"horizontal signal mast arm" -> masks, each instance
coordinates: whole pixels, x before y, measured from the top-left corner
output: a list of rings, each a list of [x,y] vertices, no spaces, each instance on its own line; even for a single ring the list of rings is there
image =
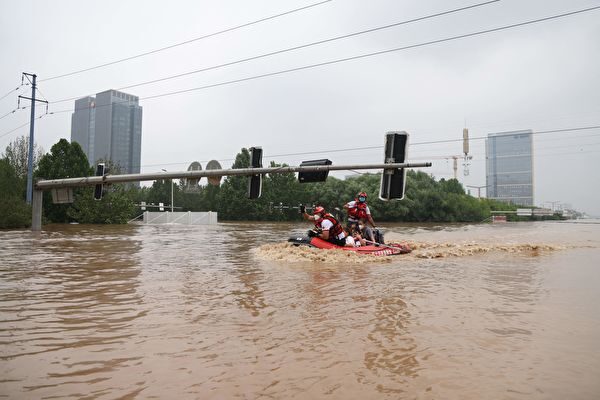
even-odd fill
[[[169,179],[233,176],[250,176],[260,174],[269,174],[303,172],[317,172],[339,170],[358,170],[379,169],[390,170],[404,168],[414,168],[429,167],[433,164],[429,162],[409,163],[390,163],[350,165],[290,166],[259,168],[221,169],[171,172],[151,173],[95,176],[46,180],[40,180],[34,185],[37,190],[65,187],[88,186],[92,186],[100,184],[107,184],[133,182]]]

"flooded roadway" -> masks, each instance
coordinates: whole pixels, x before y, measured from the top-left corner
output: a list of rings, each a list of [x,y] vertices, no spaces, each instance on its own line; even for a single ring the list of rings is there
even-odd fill
[[[591,399],[600,397],[600,221],[584,223],[528,223],[493,225],[386,226],[386,240],[411,242],[415,250],[411,255],[380,258],[291,247],[283,243],[288,236],[306,231],[308,224],[227,223],[216,226],[54,226],[39,234],[23,231],[0,231],[0,397],[15,399],[70,398],[102,399],[163,398],[195,399],[316,398],[347,399],[563,399]]]

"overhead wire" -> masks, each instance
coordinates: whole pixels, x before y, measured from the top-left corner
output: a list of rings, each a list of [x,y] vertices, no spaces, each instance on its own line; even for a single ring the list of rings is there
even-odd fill
[[[11,90],[0,98],[0,100],[2,100],[17,91],[24,85],[23,81],[20,85],[14,89]],[[0,120],[12,114],[13,114],[21,108],[18,103],[17,107],[10,111],[0,116]]]
[[[575,11],[523,22],[504,26],[450,37],[391,49],[338,59],[289,69],[285,70],[238,79],[204,86],[182,90],[170,92],[152,96],[148,96],[142,99],[151,99],[179,94],[237,83],[293,72],[340,63],[379,55],[426,46],[470,37],[499,31],[523,26],[555,19],[600,9],[600,5]]]
[[[0,120],[12,114],[13,114],[20,109],[22,108],[18,107],[14,109],[1,116],[0,115]]]
[[[384,145],[378,145],[376,146],[368,146],[339,149],[322,150],[316,151],[291,153],[270,155],[266,154],[262,157],[266,159],[278,157],[289,156],[310,155],[328,153],[334,153],[354,151],[364,150],[383,149]],[[556,133],[578,131],[594,129],[600,129],[600,125],[595,125],[593,126],[578,127],[540,131],[534,131],[530,134],[534,135]],[[463,142],[463,138],[458,139],[452,139],[409,143],[409,146],[415,146],[433,144],[459,142]],[[488,139],[487,135],[486,136],[474,137],[468,139],[470,140],[479,140]]]
[[[485,30],[434,40],[406,46],[370,53],[339,59],[278,71],[212,84],[170,92],[163,93],[139,98],[139,100],[147,100],[180,94],[222,86],[273,76],[324,66],[379,55],[431,45],[494,32],[546,21],[600,9],[600,6],[588,8],[523,22]],[[72,108],[53,112],[56,114],[67,112],[72,112]],[[96,108],[113,105],[111,103],[106,105],[95,105]],[[82,107],[81,110],[89,109],[91,107]]]
[[[31,122],[27,122],[23,124],[6,132],[2,134],[0,134],[0,138],[4,137],[24,127],[29,125],[30,123]]]
[[[569,16],[599,9],[600,6],[596,6],[546,17],[503,26],[450,37],[397,48],[340,59],[295,68],[236,80],[209,85],[197,88],[193,88],[180,91],[166,93],[140,98],[140,100],[152,99],[177,94],[213,87],[255,79],[311,68],[378,55],[434,44],[480,35],[532,24]],[[596,129],[600,126],[565,129],[540,132],[536,134],[545,133],[564,132],[569,131],[587,129]],[[456,142],[464,139],[424,142],[418,143],[413,143],[413,145]],[[379,148],[384,146],[368,146],[360,148],[333,150],[328,152],[352,151],[351,150]],[[28,123],[0,135],[1,138],[28,124]],[[49,114],[57,114],[67,112],[72,112],[72,109],[50,112]],[[318,152],[293,153],[288,155],[298,155],[322,153],[322,151]],[[475,140],[485,139],[485,137],[471,139]],[[96,107],[102,107],[102,105]]]
[[[23,83],[14,89],[12,89],[7,93],[1,97],[0,96],[0,100],[2,100],[7,97],[14,93],[14,92],[19,90],[24,84]]]
[[[40,82],[48,81],[74,75],[127,61],[156,53],[184,45],[197,41],[222,34],[253,25],[287,15],[314,7],[333,1],[331,0],[325,0],[319,2],[270,16],[222,30],[195,38],[156,49],[120,59],[108,62],[94,66],[54,76],[40,80]]]
[[[438,17],[498,2],[499,0],[492,0],[484,2],[431,14],[377,27],[351,33],[287,48],[233,61],[169,76],[120,87],[114,90],[123,90],[165,81],[181,77],[217,69],[242,63],[281,54],[335,41],[365,34],[424,20]],[[84,97],[85,96],[77,96],[58,100],[50,102],[53,104],[70,101]]]
[[[335,64],[401,51],[462,39],[524,26],[556,19],[592,11],[600,9],[600,6],[596,6],[587,8],[522,22],[484,30],[419,43],[385,50],[317,63],[258,75],[206,85],[198,87],[163,93],[139,98],[139,100],[147,100],[202,90],[269,77]],[[74,110],[70,109],[55,111],[55,114],[66,112],[71,112]],[[112,105],[96,105],[95,108]],[[91,107],[83,107],[81,110],[89,109]],[[119,103],[115,101],[113,104]]]
[[[535,153],[534,160],[540,157],[544,157],[560,155],[565,155],[586,154],[600,152],[600,150],[582,150],[584,151],[566,152],[557,152],[547,153]],[[142,165],[141,168],[158,167],[166,166],[183,165],[189,165],[191,162],[177,162],[175,163],[159,163]],[[230,162],[236,159],[228,158],[230,159],[218,159],[219,162]],[[485,160],[481,157],[480,159],[472,160],[472,162],[480,162]],[[200,160],[199,163],[205,163],[210,160]],[[552,149],[559,148],[561,147],[548,147],[547,149]],[[411,160],[417,160],[420,158],[411,158]],[[592,145],[599,145],[600,143],[589,144]],[[576,147],[574,146],[566,146],[569,147]],[[519,157],[518,155],[513,157]]]
[[[277,158],[294,156],[311,155],[330,153],[336,153],[369,150],[379,150],[384,148],[383,144],[375,146],[368,146],[339,149],[334,149],[314,151],[303,152],[283,153],[270,155],[267,153],[263,154],[263,159],[273,160]],[[591,126],[564,128],[551,130],[535,131],[531,132],[531,135],[541,135],[555,133],[559,133],[580,131],[584,131],[594,129],[600,129],[600,125],[594,125],[596,126]],[[444,140],[410,143],[408,147],[413,146],[432,144],[455,142],[463,142],[463,138],[458,139]],[[156,164],[150,164],[140,165],[141,168],[174,165],[183,165],[190,164],[191,161],[187,162],[171,162]],[[223,162],[236,160],[233,158],[219,158],[218,161]],[[478,140],[487,139],[487,136],[469,138],[473,140]],[[442,159],[451,158],[451,156],[443,156]],[[200,163],[210,161],[208,160],[199,160]],[[598,135],[588,135],[584,137],[596,136]],[[578,138],[582,136],[575,136]]]
[[[0,138],[2,138],[16,131],[29,125],[30,125],[30,122],[27,122],[23,124],[16,127],[2,134],[0,134]],[[47,115],[49,115],[54,114],[51,112],[47,112],[34,118],[35,119],[40,119]]]

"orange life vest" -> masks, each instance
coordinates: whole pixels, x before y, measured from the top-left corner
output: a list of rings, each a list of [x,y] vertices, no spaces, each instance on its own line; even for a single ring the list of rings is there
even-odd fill
[[[331,229],[330,227],[329,233],[329,237],[332,238],[336,238],[343,232],[343,228],[341,225],[331,214],[327,213],[318,221],[315,221],[315,227],[318,229],[322,229],[321,225],[321,221],[325,219],[329,220],[333,225]]]
[[[356,198],[355,203],[355,207],[353,208],[349,208],[348,211],[348,217],[354,219],[354,220],[358,220],[362,218],[367,219],[368,215],[366,211],[367,207],[367,203],[365,202],[359,202]]]

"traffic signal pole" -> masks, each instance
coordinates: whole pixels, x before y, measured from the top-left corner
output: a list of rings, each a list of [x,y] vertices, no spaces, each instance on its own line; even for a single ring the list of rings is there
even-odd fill
[[[278,174],[300,172],[319,172],[337,170],[350,170],[381,169],[385,171],[406,168],[412,168],[431,167],[431,162],[414,163],[407,162],[403,163],[388,163],[353,165],[289,166],[258,168],[223,169],[152,173],[96,176],[45,180],[36,181],[34,203],[32,207],[32,232],[41,230],[42,205],[43,191],[58,188],[80,187],[100,185],[166,179],[184,179],[208,177],[215,177],[219,179],[224,176],[254,176],[258,174]]]

